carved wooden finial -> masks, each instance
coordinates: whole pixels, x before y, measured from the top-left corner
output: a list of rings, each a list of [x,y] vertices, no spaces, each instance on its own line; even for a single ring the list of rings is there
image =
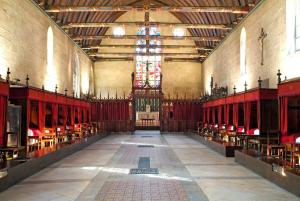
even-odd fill
[[[110,98],[109,91],[108,93],[108,100]]]
[[[278,84],[282,83],[281,82],[281,75],[282,75],[279,69],[277,74],[278,80]]]
[[[44,92],[44,85],[42,85],[42,89]]]
[[[73,90],[72,92],[72,96],[74,99],[75,95],[75,92]]]
[[[55,93],[57,93],[58,87],[56,83],[55,88]]]
[[[246,92],[247,90],[247,82],[245,80],[244,88]]]
[[[211,74],[211,80],[210,82],[211,94],[213,90],[213,76]]]
[[[118,95],[116,90],[116,99],[118,99]]]
[[[134,87],[134,79],[135,75],[133,71],[131,75],[132,87]]]
[[[262,86],[262,81],[260,76],[259,75],[258,83],[258,87],[261,88]]]
[[[11,73],[9,68],[7,68],[7,73],[6,80],[8,84],[10,81],[10,75]]]
[[[68,89],[67,91],[67,89],[63,90],[65,91],[65,96],[67,96]]]
[[[234,89],[234,94],[236,94],[236,86],[234,85],[233,91]]]
[[[28,74],[27,73],[26,80],[26,84],[27,88],[29,85],[29,81],[30,79]]]

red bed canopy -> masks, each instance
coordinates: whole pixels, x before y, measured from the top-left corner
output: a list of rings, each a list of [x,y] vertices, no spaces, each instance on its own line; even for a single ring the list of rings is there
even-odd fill
[[[288,133],[289,128],[288,123],[289,125],[289,114],[288,116],[289,108],[289,100],[290,100],[298,96],[298,100],[299,99],[300,93],[300,79],[298,78],[294,79],[288,80],[279,84],[278,85],[278,94],[280,105],[280,129],[282,137],[281,138],[281,142],[284,143],[296,143],[297,139],[299,139],[300,135],[300,133]]]
[[[7,101],[9,93],[9,85],[5,82],[1,82],[0,80],[0,146],[3,146],[4,144],[4,137],[6,121],[7,107]]]
[[[37,102],[38,106],[38,129],[41,130],[45,127],[46,103],[51,105],[52,119],[53,127],[57,126],[58,119],[58,115],[59,105],[62,110],[63,121],[65,126],[67,118],[67,114],[68,110],[67,107],[71,108],[70,114],[71,120],[71,125],[75,124],[74,123],[75,115],[75,108],[77,111],[77,118],[79,123],[88,122],[90,121],[90,115],[91,111],[89,102],[85,100],[73,98],[60,94],[39,89],[31,87],[10,87],[10,100],[24,100],[26,105],[26,113],[27,129],[31,126],[29,125],[30,121],[31,110],[30,108],[32,102]]]
[[[233,118],[232,116],[234,126],[238,127],[239,114],[238,116],[239,103],[243,105],[244,113],[244,125],[248,133],[250,129],[250,117],[252,104],[250,103],[255,102],[257,105],[257,116],[258,128],[260,129],[261,116],[260,112],[261,112],[260,104],[261,100],[277,100],[277,89],[270,89],[256,88],[242,92],[218,99],[205,102],[203,105],[205,111],[204,116],[205,123],[215,123],[217,117],[220,124],[222,117],[222,107],[224,107],[224,120],[225,124],[229,125],[229,113],[230,105],[232,105],[233,111]],[[215,122],[209,122],[210,116],[210,110],[212,110],[213,120]],[[218,109],[218,115],[216,118],[214,110]]]

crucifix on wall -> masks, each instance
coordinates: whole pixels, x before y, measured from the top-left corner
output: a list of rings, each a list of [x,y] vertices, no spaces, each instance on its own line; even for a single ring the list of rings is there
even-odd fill
[[[261,45],[261,65],[264,65],[264,40],[267,36],[267,35],[264,30],[262,27],[260,35],[258,39],[260,41]]]

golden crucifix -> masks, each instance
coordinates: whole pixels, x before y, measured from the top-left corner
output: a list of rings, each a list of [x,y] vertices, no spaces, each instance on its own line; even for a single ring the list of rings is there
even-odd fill
[[[261,65],[264,65],[264,40],[267,36],[267,35],[264,30],[265,29],[261,28],[261,32],[259,37],[258,39],[261,43],[261,50],[262,48],[261,53]]]

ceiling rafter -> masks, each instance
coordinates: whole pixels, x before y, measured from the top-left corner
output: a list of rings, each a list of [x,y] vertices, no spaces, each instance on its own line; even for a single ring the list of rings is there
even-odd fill
[[[138,40],[136,39],[153,40],[185,40],[204,41],[213,41],[217,42],[221,41],[222,38],[221,37],[211,36],[204,37],[196,36],[185,36],[181,37],[171,36],[164,36],[138,35],[125,35],[121,36],[109,35],[102,35],[98,36],[90,35],[79,35],[75,36],[72,36],[72,39],[75,41],[88,40],[93,40],[112,39],[131,39]]]
[[[131,27],[168,27],[172,28],[176,27],[180,28],[197,29],[218,29],[231,30],[233,26],[230,26],[222,24],[191,24],[185,23],[187,24],[182,23],[178,23],[158,22],[151,22],[147,23],[143,22],[95,22],[93,23],[70,23],[66,25],[61,26],[65,29],[76,28],[89,28],[110,27],[118,27],[116,26]]]
[[[104,53],[90,53],[89,56],[94,57],[100,57],[111,56],[109,57],[118,56],[153,56],[185,56],[189,58],[190,57],[194,57],[196,56],[200,58],[200,57],[204,58],[208,55],[204,54],[194,53],[149,53],[139,53],[135,52],[131,53],[121,52],[106,52]]]
[[[248,14],[250,10],[249,6],[240,7],[236,6],[187,6],[183,7],[171,6],[151,6],[148,8],[143,7],[145,6],[48,6],[45,11],[48,13],[72,12],[123,12],[134,11],[143,12],[147,11],[154,12],[171,12],[190,13],[194,13],[192,12],[199,13],[222,13],[243,14]]]
[[[48,6],[45,11],[48,13],[74,12],[123,12],[134,11],[143,12],[147,11],[154,12],[159,12],[192,13],[223,13],[244,14],[248,14],[250,10],[250,7],[246,6],[245,7],[231,6],[187,6],[183,7],[169,6],[151,6],[148,8],[146,8],[142,6]]]
[[[191,45],[155,45],[148,45],[150,46],[142,45],[101,45],[103,44],[96,46],[86,46],[82,47],[82,49],[87,50],[97,49],[106,48],[134,48],[132,49],[141,48],[139,49],[148,48],[146,47],[151,48],[172,49],[193,49],[205,51],[210,51],[214,49],[211,47],[202,47]]]
[[[217,45],[253,8],[262,0],[212,0],[149,0],[145,1],[141,0],[78,0],[74,1],[70,0],[33,0],[38,3],[43,10],[71,37],[77,38],[76,42],[88,53],[94,52],[101,48],[102,39],[108,38],[115,39],[119,39],[119,37],[104,36],[110,27],[118,26],[139,27],[140,23],[131,21],[119,24],[123,22],[115,22],[119,17],[128,11],[147,12],[171,12],[181,23],[155,22],[150,22],[143,25],[147,27],[151,26],[166,27],[179,27],[186,28],[193,38],[189,37],[184,38],[171,38],[171,36],[159,38],[162,40],[194,40],[196,49],[200,53],[206,53],[217,47]],[[160,47],[163,49],[173,49],[176,47]],[[135,46],[131,47],[125,45],[124,48],[135,48]],[[206,59],[202,57],[198,60],[202,61]],[[121,45],[114,47],[121,48]],[[136,39],[133,37],[129,36],[129,38]]]

